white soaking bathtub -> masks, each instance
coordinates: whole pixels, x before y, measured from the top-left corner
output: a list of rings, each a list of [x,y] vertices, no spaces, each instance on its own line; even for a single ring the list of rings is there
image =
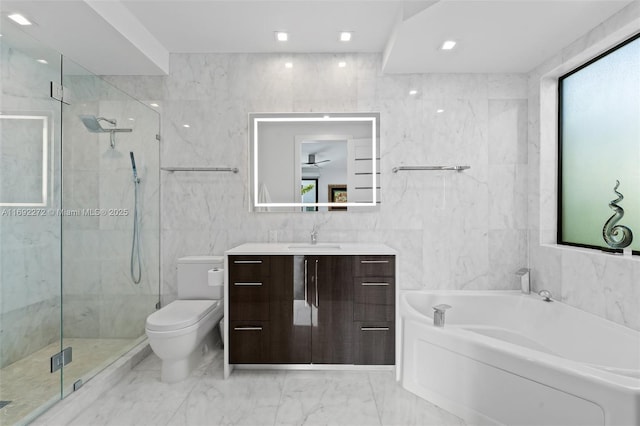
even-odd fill
[[[471,424],[539,425],[610,425],[631,426],[640,425],[640,333],[556,301],[544,302],[538,295],[507,291],[403,291],[400,299],[400,313],[402,320],[402,385],[408,390],[461,417]],[[453,306],[446,312],[444,328],[433,326],[433,305],[446,304]]]

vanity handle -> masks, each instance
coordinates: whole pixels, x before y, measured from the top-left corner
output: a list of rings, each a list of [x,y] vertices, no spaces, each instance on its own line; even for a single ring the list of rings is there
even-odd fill
[[[306,258],[304,261],[304,293],[305,307],[308,303],[308,273],[307,268],[308,262]]]
[[[388,331],[389,329],[389,327],[361,327],[361,331]]]
[[[237,331],[260,331],[264,328],[263,327],[259,327],[250,326],[246,327],[234,327],[234,330]]]
[[[261,282],[235,282],[234,285],[237,286],[261,286],[264,284]]]
[[[364,286],[389,286],[389,283],[385,282],[362,282],[361,285]]]
[[[316,259],[315,262],[315,285],[316,307],[319,307],[318,284],[319,286],[318,279],[318,259]]]
[[[361,264],[388,264],[389,262],[389,260],[360,260]]]
[[[262,260],[234,260],[234,264],[262,264]]]

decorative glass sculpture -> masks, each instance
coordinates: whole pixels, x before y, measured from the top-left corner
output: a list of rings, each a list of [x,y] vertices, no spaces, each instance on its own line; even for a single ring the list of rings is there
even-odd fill
[[[616,191],[621,183],[617,180],[614,188],[614,192],[619,197],[609,203],[609,207],[614,210],[614,214],[607,220],[603,228],[603,237],[606,243],[611,247],[615,249],[622,249],[627,247],[633,242],[633,233],[629,227],[616,224],[624,217],[624,209],[617,204],[625,198],[620,192]]]

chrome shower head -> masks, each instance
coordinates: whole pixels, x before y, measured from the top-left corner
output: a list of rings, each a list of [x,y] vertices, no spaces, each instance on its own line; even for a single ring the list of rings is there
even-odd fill
[[[115,119],[112,120],[101,117],[97,117],[93,115],[78,115],[89,132],[94,133],[110,133],[110,144],[112,149],[115,148],[115,133],[128,132],[132,132],[132,129],[128,128],[115,128],[117,123]],[[106,129],[101,126],[100,121],[105,121],[115,127]]]
[[[116,125],[116,121],[108,119],[101,117],[97,117],[93,115],[79,115],[79,117],[82,121],[85,126],[90,132],[95,133],[100,133],[109,132],[113,129],[105,129],[100,125],[100,121],[105,121],[114,126]]]

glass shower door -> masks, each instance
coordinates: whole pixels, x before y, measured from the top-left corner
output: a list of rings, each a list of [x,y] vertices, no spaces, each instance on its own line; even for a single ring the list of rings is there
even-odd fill
[[[154,311],[159,300],[159,139],[159,117],[156,112],[23,33],[0,17],[3,24],[0,50],[0,425],[28,423],[143,340],[146,317]],[[132,158],[136,161],[137,180],[133,176]]]
[[[156,137],[159,132],[159,116],[157,112],[66,58],[63,63],[63,82],[66,90],[72,93],[71,103],[63,105],[63,184],[62,199],[66,215],[62,216],[63,322],[63,346],[73,348],[73,362],[64,368],[64,396],[143,340],[146,317],[155,310],[159,299],[159,143]]]
[[[0,424],[26,423],[61,398],[61,369],[51,372],[50,356],[61,351],[61,218],[58,214],[61,207],[61,102],[50,96],[51,83],[58,87],[61,82],[60,68],[62,59],[59,54],[43,47],[36,41],[10,25],[5,25],[0,40],[0,176]]]

